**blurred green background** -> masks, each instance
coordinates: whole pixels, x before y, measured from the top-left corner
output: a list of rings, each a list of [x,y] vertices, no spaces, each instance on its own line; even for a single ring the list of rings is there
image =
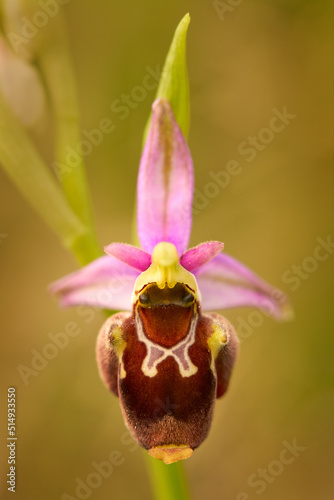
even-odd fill
[[[329,111],[332,70],[329,63],[331,47],[331,4],[314,0],[240,1],[215,3],[210,1],[128,2],[72,0],[63,8],[67,21],[82,113],[82,129],[93,130],[105,116],[113,121],[116,129],[85,157],[99,238],[102,245],[115,241],[130,242],[137,170],[140,156],[142,133],[154,95],[153,89],[121,120],[121,114],[111,110],[111,104],[141,84],[149,68],[162,67],[175,27],[187,10],[191,16],[187,47],[191,102],[191,125],[189,141],[195,167],[198,210],[193,221],[191,245],[210,239],[224,241],[226,250],[290,296],[295,310],[295,321],[281,324],[246,309],[224,312],[242,336],[240,354],[227,397],[217,402],[214,422],[208,439],[185,464],[193,499],[230,500],[333,499],[333,249],[321,250],[322,261],[313,258],[320,237],[325,241],[332,232],[333,175],[331,169],[331,115]],[[65,493],[75,498],[76,478],[85,480],[94,470],[92,463],[106,461],[113,450],[118,450],[125,460],[86,497],[93,499],[147,499],[151,496],[142,452],[127,439],[117,399],[109,394],[100,382],[95,361],[95,340],[104,316],[98,312],[90,323],[74,309],[63,311],[45,290],[49,283],[76,268],[75,262],[0,170],[1,208],[0,233],[9,235],[0,241],[2,329],[0,414],[1,495],[8,499],[4,477],[8,470],[6,442],[6,387],[17,387],[17,499],[60,499]],[[82,331],[36,376],[31,376],[26,386],[18,374],[17,365],[31,366],[32,348],[40,352],[50,340],[48,334],[62,332],[69,321],[75,321]],[[284,107],[294,116],[281,132],[274,133],[252,161],[237,148],[251,136],[270,137],[262,129],[268,127],[275,108],[282,112]],[[210,173],[224,171],[229,160],[237,160],[243,169],[223,188],[208,188]],[[277,464],[286,442],[294,444],[306,448],[289,464]],[[267,476],[259,482],[259,469],[268,469]]]

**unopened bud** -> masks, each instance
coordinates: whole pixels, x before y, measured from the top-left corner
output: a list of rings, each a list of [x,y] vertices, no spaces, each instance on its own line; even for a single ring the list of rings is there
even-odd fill
[[[0,90],[13,112],[25,127],[34,127],[43,116],[46,106],[45,92],[38,71],[28,62],[18,57],[10,48],[4,39],[0,37]]]

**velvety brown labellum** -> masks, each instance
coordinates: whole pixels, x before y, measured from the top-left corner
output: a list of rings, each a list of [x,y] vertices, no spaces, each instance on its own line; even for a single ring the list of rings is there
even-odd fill
[[[161,449],[166,449],[165,456],[174,449],[179,449],[179,458],[186,458],[207,436],[211,423],[216,395],[219,398],[227,389],[229,380],[236,355],[237,341],[233,329],[224,318],[216,314],[202,315],[192,292],[187,286],[178,283],[174,288],[161,289],[152,283],[143,289],[134,307],[132,314],[120,313],[110,317],[100,332],[97,347],[97,354],[101,375],[108,388],[119,397],[123,414],[128,427],[134,438],[154,456],[161,458]]]

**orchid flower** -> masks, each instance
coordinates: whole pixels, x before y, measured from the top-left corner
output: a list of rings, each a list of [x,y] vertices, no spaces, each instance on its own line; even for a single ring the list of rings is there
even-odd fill
[[[279,319],[283,319],[289,303],[282,292],[276,290],[235,259],[223,253],[223,242],[209,241],[187,250],[192,222],[192,201],[194,184],[192,160],[187,144],[177,123],[168,100],[161,98],[155,101],[152,108],[152,120],[140,163],[137,190],[137,230],[141,248],[121,243],[113,243],[105,247],[106,255],[52,284],[51,291],[59,296],[63,306],[83,304],[114,310],[128,311],[114,314],[104,324],[99,334],[97,344],[97,359],[101,376],[108,389],[118,396],[125,422],[135,440],[154,457],[169,463],[188,458],[207,436],[211,423],[215,401],[226,392],[237,353],[238,341],[234,329],[225,318],[214,312],[203,312],[243,306],[255,306]]]

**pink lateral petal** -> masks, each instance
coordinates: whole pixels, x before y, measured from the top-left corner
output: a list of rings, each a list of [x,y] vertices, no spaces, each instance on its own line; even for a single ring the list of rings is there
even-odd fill
[[[79,270],[64,277],[50,285],[49,291],[59,297],[60,301],[63,306],[69,306],[83,304],[89,305],[100,308],[105,308],[113,310],[131,310],[132,306],[132,294],[135,281],[140,273],[136,270],[110,256],[103,256]]]
[[[124,263],[141,272],[145,271],[149,267],[151,263],[151,256],[146,252],[134,246],[127,244],[117,243],[113,243],[103,248],[107,254],[112,256]]]
[[[259,308],[278,319],[289,319],[293,313],[288,299],[284,293],[267,283],[245,266],[235,259],[226,254],[218,254],[209,262],[195,272],[196,279],[202,296],[202,306],[203,310],[218,310],[237,307],[247,307],[251,306]]]
[[[220,242],[214,241],[210,241],[208,242],[202,243],[199,245],[186,251],[182,256],[180,260],[181,265],[186,269],[191,272],[198,268],[202,266],[211,260],[219,253],[223,250],[224,244]]]
[[[192,219],[192,202],[194,185],[192,159],[186,142],[176,121],[169,103],[166,99],[158,99],[153,103],[151,125],[140,163],[137,187],[137,227],[139,239],[143,249],[151,254],[156,244],[162,241],[172,242],[176,247],[180,256],[183,254],[188,245],[190,235]]]

